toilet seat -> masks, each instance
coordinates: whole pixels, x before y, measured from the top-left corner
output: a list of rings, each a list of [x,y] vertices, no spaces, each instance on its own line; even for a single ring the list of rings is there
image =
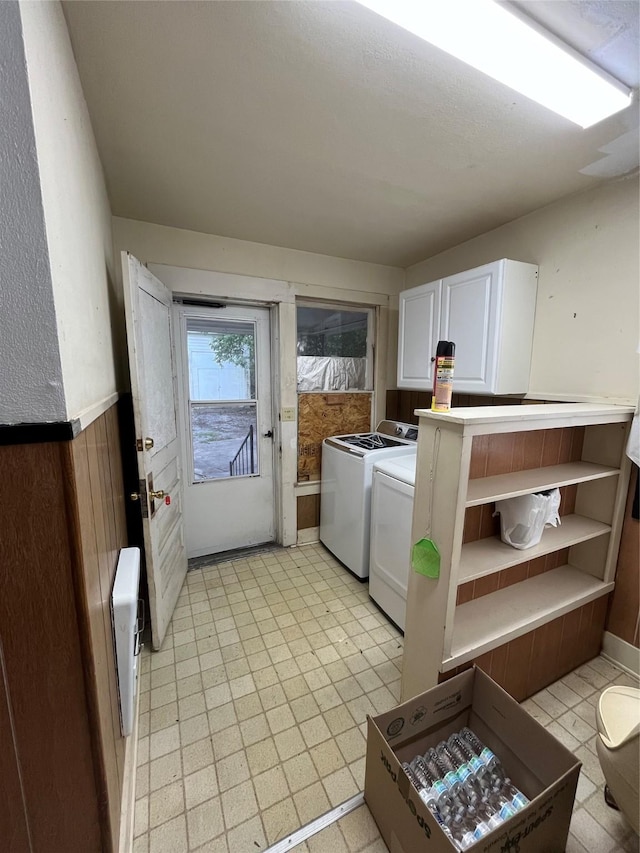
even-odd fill
[[[605,745],[610,749],[617,749],[630,739],[637,736],[640,732],[640,689],[617,685],[615,685],[603,691],[599,699],[597,710],[597,723],[598,731]]]

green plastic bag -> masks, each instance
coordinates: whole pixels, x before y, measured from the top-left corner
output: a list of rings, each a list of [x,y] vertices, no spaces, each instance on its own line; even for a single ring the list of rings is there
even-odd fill
[[[413,570],[417,573],[430,578],[438,578],[440,574],[440,555],[436,545],[430,538],[423,538],[413,545],[411,556],[411,562]]]

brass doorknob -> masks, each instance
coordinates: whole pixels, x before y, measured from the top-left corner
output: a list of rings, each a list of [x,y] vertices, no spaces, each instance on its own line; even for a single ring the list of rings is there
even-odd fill
[[[158,490],[156,491],[151,491],[150,490],[149,495],[151,499],[160,500],[164,498],[165,494],[164,490]]]
[[[149,450],[153,448],[154,446],[154,440],[148,437],[144,439],[144,446],[145,450]]]
[[[140,494],[135,492],[131,493],[130,494],[130,500],[135,501],[133,502],[140,500]]]

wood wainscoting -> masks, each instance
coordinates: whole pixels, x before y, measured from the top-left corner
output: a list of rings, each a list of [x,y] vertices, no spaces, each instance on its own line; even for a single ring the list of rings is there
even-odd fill
[[[0,545],[0,838],[5,853],[72,853],[116,853],[118,845],[125,744],[120,731],[110,611],[110,596],[119,550],[127,544],[117,407],[113,406],[74,439],[0,445],[0,510],[2,514]]]

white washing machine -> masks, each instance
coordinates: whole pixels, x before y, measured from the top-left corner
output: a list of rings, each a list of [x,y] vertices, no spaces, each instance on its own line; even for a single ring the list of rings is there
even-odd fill
[[[410,568],[411,536],[416,470],[416,452],[377,462],[374,466],[372,493],[369,595],[400,629],[404,631],[407,591]]]
[[[322,451],[320,526],[320,540],[351,572],[361,579],[367,578],[369,573],[369,555],[371,500],[371,489],[374,463],[403,454],[416,453],[417,426],[386,420],[380,423],[375,432],[370,433],[330,437],[323,441]]]

